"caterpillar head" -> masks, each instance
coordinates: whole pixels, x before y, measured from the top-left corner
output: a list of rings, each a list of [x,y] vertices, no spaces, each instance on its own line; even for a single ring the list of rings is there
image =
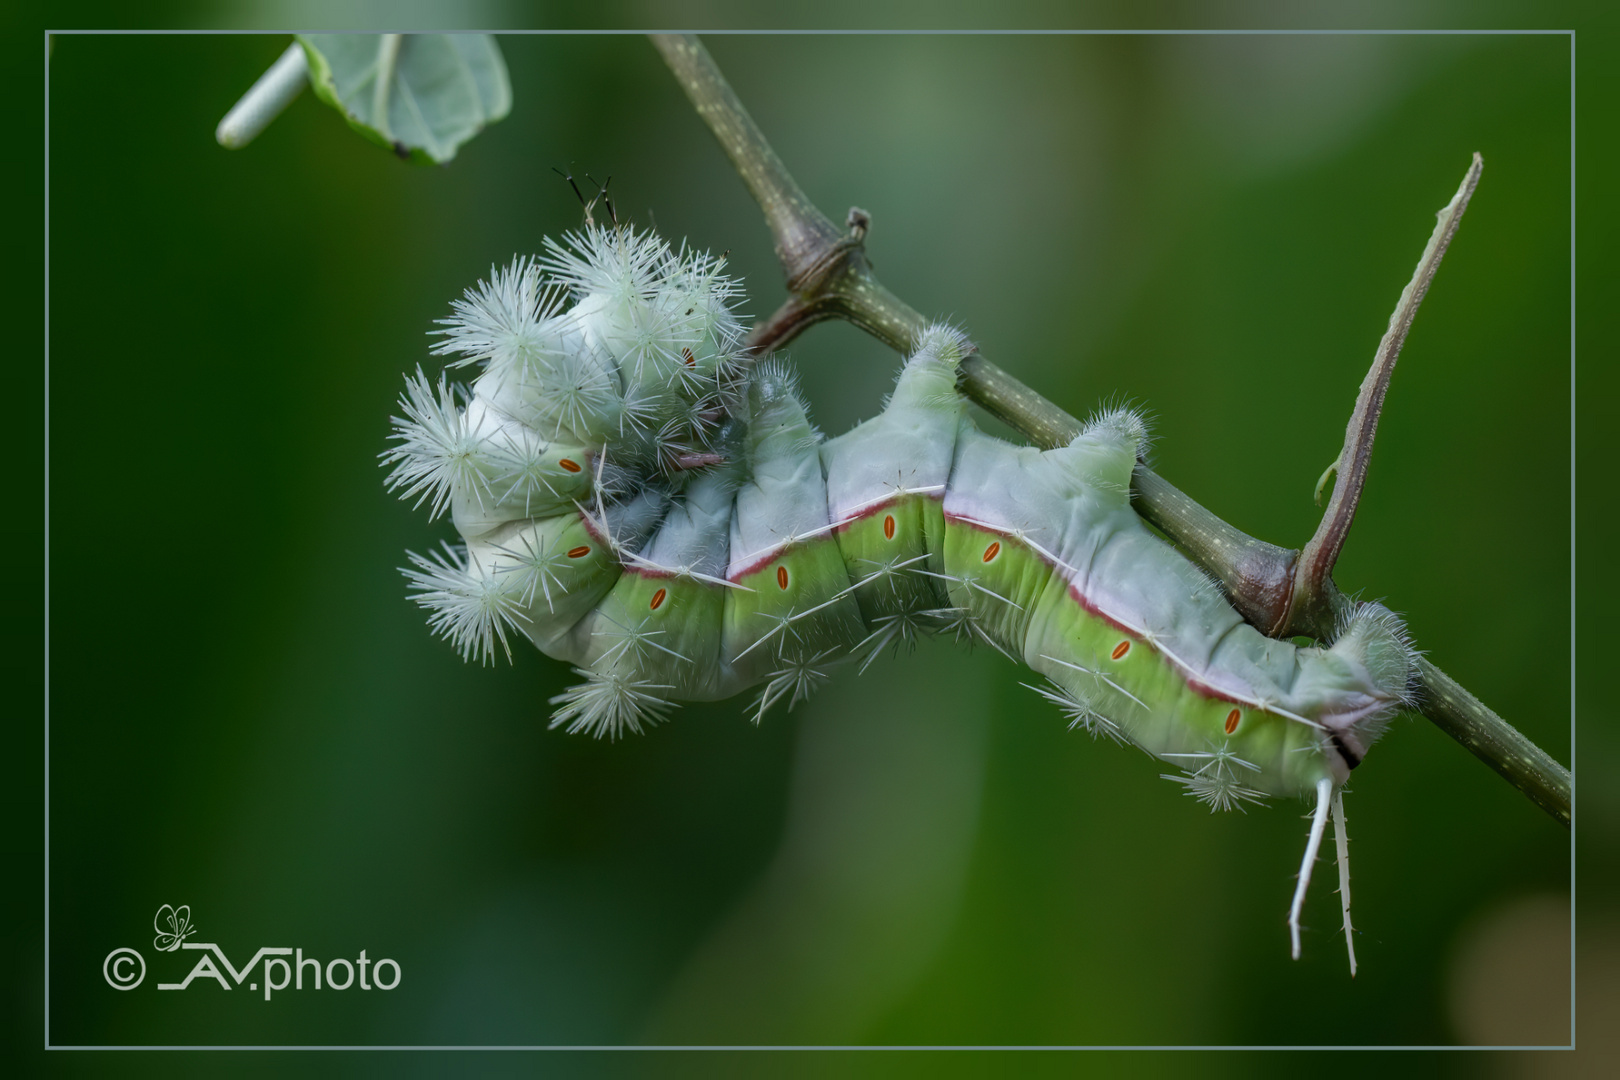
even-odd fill
[[[1349,771],[1359,765],[1369,749],[1400,710],[1413,705],[1417,655],[1400,617],[1378,603],[1363,603],[1345,615],[1340,630],[1327,656],[1350,673],[1357,692],[1340,695],[1318,718],[1323,727],[1331,754]]]

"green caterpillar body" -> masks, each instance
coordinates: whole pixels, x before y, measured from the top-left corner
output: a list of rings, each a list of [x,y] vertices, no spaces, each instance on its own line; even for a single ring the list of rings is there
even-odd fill
[[[1141,419],[1122,409],[1098,415],[1068,446],[1046,451],[1012,445],[977,430],[955,388],[956,366],[970,346],[959,333],[939,327],[922,336],[883,414],[828,442],[815,433],[787,370],[774,361],[750,367],[739,353],[716,264],[623,229],[589,231],[543,264],[577,302],[570,311],[541,285],[541,264],[520,263],[459,305],[447,345],[487,364],[463,410],[442,384],[436,398],[419,375],[405,403],[393,483],[451,513],[467,547],[406,571],[431,620],[470,656],[519,629],[547,654],[575,665],[585,680],[556,698],[553,724],[612,738],[663,718],[673,701],[722,699],[757,686],[756,721],[772,704],[802,700],[835,664],[940,632],[993,646],[1050,680],[1043,692],[1090,734],[1132,744],[1178,768],[1171,777],[1214,809],[1281,794],[1314,798],[1318,808],[1292,916],[1297,956],[1297,912],[1330,804],[1337,819],[1349,933],[1340,789],[1384,724],[1406,701],[1414,661],[1398,619],[1378,605],[1363,605],[1327,649],[1270,640],[1245,623],[1208,578],[1149,529],[1130,507],[1130,478],[1146,437]]]

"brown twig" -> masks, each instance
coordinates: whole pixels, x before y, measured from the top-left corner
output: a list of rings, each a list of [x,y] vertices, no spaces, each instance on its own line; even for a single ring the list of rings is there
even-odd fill
[[[1257,540],[1216,517],[1142,464],[1134,471],[1132,488],[1136,510],[1220,582],[1234,604],[1250,623],[1277,636],[1331,637],[1338,613],[1350,604],[1330,576],[1365,480],[1366,462],[1389,377],[1410,322],[1479,176],[1478,154],[1458,196],[1443,213],[1412,283],[1405,290],[1363,388],[1339,461],[1342,470],[1321,529],[1303,554]],[[789,299],[750,335],[749,343],[762,351],[781,346],[812,323],[834,317],[853,322],[900,352],[907,352],[927,320],[878,283],[863,253],[870,216],[852,209],[847,229],[841,231],[804,196],[699,41],[692,35],[654,35],[652,40],[764,211],[788,280]],[[1419,665],[1421,712],[1561,823],[1570,824],[1571,780],[1569,772],[1425,659]],[[1042,447],[1064,446],[1080,429],[1075,418],[977,353],[960,364],[959,386],[964,395]],[[1302,577],[1310,583],[1308,603],[1296,599]]]

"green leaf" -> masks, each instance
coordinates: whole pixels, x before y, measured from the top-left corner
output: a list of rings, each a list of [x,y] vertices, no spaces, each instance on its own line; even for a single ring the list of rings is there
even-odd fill
[[[454,158],[460,146],[488,124],[505,117],[511,105],[510,83],[499,48],[491,35],[367,35],[323,34],[298,36],[308,59],[310,81],[318,97],[343,113],[351,126],[363,135],[412,161],[444,163]]]

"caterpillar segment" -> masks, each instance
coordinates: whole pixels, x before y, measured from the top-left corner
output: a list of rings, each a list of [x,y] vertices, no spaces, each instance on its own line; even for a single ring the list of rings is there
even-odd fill
[[[1146,425],[1128,409],[1102,412],[1067,446],[1047,451],[1013,445],[977,430],[955,388],[956,366],[972,346],[943,326],[923,334],[882,414],[829,441],[815,432],[789,369],[774,360],[750,366],[729,303],[737,293],[715,260],[618,226],[584,231],[537,260],[517,260],[459,301],[440,349],[485,366],[462,407],[446,383],[409,379],[388,462],[392,488],[451,516],[467,545],[407,569],[414,597],[465,656],[487,660],[519,632],[584,678],[554,701],[553,725],[612,739],[661,721],[678,701],[719,700],[757,687],[752,716],[804,699],[842,662],[861,663],[935,632],[994,647],[1048,679],[1038,690],[1091,735],[1133,744],[1172,767],[1165,776],[1214,811],[1292,795],[1313,803],[1312,827],[1287,924],[1296,957],[1302,904],[1329,815],[1335,823],[1345,930],[1353,968],[1342,787],[1389,719],[1407,700],[1415,660],[1398,618],[1375,603],[1360,606],[1326,649],[1268,639],[1244,622],[1207,577],[1149,529],[1130,507],[1130,476],[1146,444]]]

